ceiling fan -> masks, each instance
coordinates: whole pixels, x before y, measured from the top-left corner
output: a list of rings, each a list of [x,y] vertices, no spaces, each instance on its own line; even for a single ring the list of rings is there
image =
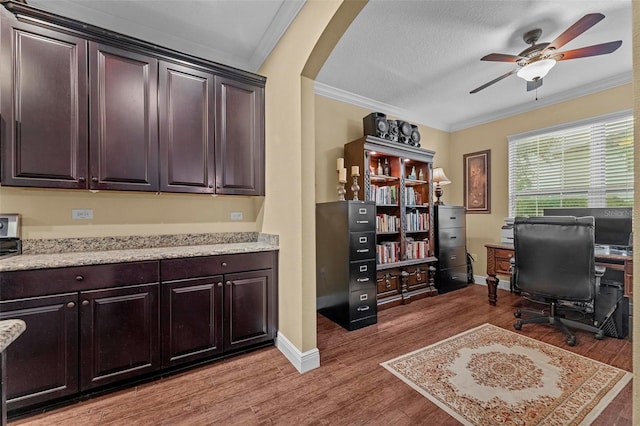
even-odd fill
[[[513,74],[527,81],[527,92],[542,86],[542,80],[558,61],[608,54],[618,49],[623,44],[621,40],[589,46],[562,52],[557,52],[560,48],[602,20],[605,16],[599,12],[585,15],[550,43],[537,43],[542,33],[542,29],[536,29],[526,32],[523,36],[523,40],[530,46],[516,55],[492,53],[480,58],[484,61],[492,61],[516,63],[518,67],[486,83],[471,91],[470,95],[476,93]]]

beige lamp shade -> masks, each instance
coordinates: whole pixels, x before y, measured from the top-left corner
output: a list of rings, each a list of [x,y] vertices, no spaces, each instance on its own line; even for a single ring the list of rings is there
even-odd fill
[[[441,186],[442,185],[450,184],[451,182],[447,176],[445,174],[443,168],[438,167],[433,170],[433,182]]]

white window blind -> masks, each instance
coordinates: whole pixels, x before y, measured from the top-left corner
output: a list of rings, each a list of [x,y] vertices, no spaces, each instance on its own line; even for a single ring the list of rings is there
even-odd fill
[[[542,215],[544,208],[557,207],[600,207],[633,206],[633,115],[628,111],[548,129],[509,137],[509,217]]]

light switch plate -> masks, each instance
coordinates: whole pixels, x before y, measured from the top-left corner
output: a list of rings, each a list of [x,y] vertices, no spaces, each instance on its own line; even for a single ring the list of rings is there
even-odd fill
[[[88,220],[93,219],[93,210],[91,209],[72,209],[72,219],[77,220]]]
[[[236,221],[243,220],[243,213],[241,212],[231,212],[230,217],[230,218],[232,221]]]

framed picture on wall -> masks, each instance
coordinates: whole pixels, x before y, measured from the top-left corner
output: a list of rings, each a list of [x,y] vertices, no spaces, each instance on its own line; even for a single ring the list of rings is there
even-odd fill
[[[490,213],[490,150],[486,150],[463,155],[464,187],[464,207],[468,213]]]

